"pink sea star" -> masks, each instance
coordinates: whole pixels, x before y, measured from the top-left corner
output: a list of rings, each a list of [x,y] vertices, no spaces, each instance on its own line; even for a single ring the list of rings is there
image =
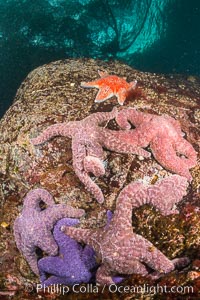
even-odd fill
[[[195,166],[197,162],[197,156],[196,152],[192,146],[183,136],[179,122],[173,118],[167,115],[159,116],[157,115],[140,112],[132,108],[127,108],[119,112],[116,118],[116,120],[120,127],[124,129],[130,129],[131,127],[128,121],[133,124],[136,128],[132,130],[126,130],[126,135],[121,136],[121,140],[134,146],[146,148],[144,147],[150,146],[152,152],[156,160],[165,168],[173,172],[186,177],[190,182],[192,179],[189,169]]]
[[[99,74],[101,78],[93,81],[87,82],[82,82],[81,85],[83,87],[87,87],[91,88],[95,87],[99,89],[99,91],[95,99],[95,102],[102,102],[114,96],[114,94],[117,98],[119,104],[122,105],[132,89],[135,89],[137,82],[136,80],[129,83],[123,78],[121,78],[115,75],[110,75],[106,72],[98,71],[98,75]]]
[[[37,264],[36,247],[38,247],[49,255],[56,255],[58,251],[58,245],[54,239],[51,231],[55,223],[60,219],[66,217],[80,217],[84,214],[84,210],[80,209],[76,209],[68,205],[64,204],[55,204],[53,198],[49,192],[43,189],[38,188],[29,192],[24,199],[23,209],[19,217],[17,217],[14,223],[14,232],[16,244],[21,253],[24,255],[31,268],[35,274],[39,275],[39,272]],[[46,208],[42,210],[39,204],[42,200],[47,206]]]
[[[181,200],[186,193],[187,183],[186,178],[176,175],[171,176],[154,185],[146,187],[138,182],[130,184],[122,190],[118,197],[115,211],[112,219],[107,225],[102,228],[94,229],[87,229],[63,227],[60,229],[65,233],[79,242],[83,242],[93,247],[102,263],[97,271],[96,278],[97,282],[101,284],[109,284],[113,283],[112,276],[119,274],[138,274],[149,275],[146,265],[156,271],[153,275],[170,272],[177,266],[183,264],[188,264],[188,258],[178,258],[174,260],[170,260],[150,242],[140,235],[133,233],[132,224],[132,208],[140,206],[145,203],[149,203],[155,205],[164,215],[175,212],[171,206]]]
[[[63,136],[72,138],[73,167],[76,174],[80,180],[95,197],[99,203],[103,203],[104,198],[101,190],[89,176],[91,172],[96,176],[101,176],[105,174],[104,166],[102,161],[104,157],[103,147],[109,150],[124,153],[135,153],[149,158],[150,153],[140,148],[131,145],[126,142],[124,137],[124,142],[122,141],[121,134],[122,136],[126,133],[123,130],[119,131],[110,130],[99,126],[105,122],[117,116],[117,109],[115,108],[110,112],[104,112],[102,113],[98,112],[91,115],[80,121],[73,121],[51,125],[36,138],[31,139],[31,142],[35,145],[43,143],[49,139],[56,136]]]
[[[140,182],[133,182],[126,186],[121,193],[118,199],[132,198],[132,207],[134,208],[139,207],[145,204],[149,204],[153,206],[159,210],[163,215],[176,214],[180,212],[174,207],[186,194],[186,192],[188,185],[187,179],[185,177],[177,175],[172,175],[159,181],[153,185],[145,185]]]

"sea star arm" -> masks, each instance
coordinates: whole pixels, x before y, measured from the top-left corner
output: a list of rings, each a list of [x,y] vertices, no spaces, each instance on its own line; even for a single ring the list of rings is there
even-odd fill
[[[85,173],[84,166],[84,159],[86,155],[84,140],[83,143],[80,143],[80,141],[77,137],[72,140],[73,164],[74,170],[76,174],[80,180],[85,186],[88,191],[92,193],[99,203],[101,203],[104,201],[104,197],[102,192],[101,190],[90,177],[86,171]]]
[[[99,203],[103,203],[104,202],[104,198],[103,194],[101,190],[98,186],[89,176],[85,171],[81,171],[77,170],[75,172],[78,177],[83,184],[84,184],[86,189],[90,192]]]
[[[182,257],[180,258],[176,258],[172,260],[173,264],[174,264],[175,268],[180,269],[178,268],[182,268],[184,267],[190,263],[190,259],[187,257]]]
[[[139,207],[146,203],[146,191],[147,187],[143,184],[139,182],[131,182],[131,183],[124,187],[120,193],[117,199],[117,206],[124,203],[124,201],[129,201],[129,199],[131,199],[131,203],[133,208]]]
[[[94,102],[99,103],[100,103],[114,96],[113,92],[111,88],[107,86],[102,86],[104,87],[100,88],[99,92],[98,92],[96,97],[94,101]],[[91,85],[90,87],[92,87]]]
[[[65,241],[66,239],[65,235],[61,232],[60,228],[65,225],[66,226],[74,226],[80,223],[79,219],[71,218],[63,218],[59,220],[58,220],[55,225],[53,231],[53,235],[58,244],[62,243],[63,239],[63,237],[65,237]]]
[[[103,162],[97,157],[96,157],[89,155],[84,158],[84,163],[83,161],[84,167],[85,172],[90,173],[91,173],[96,177],[103,176],[105,174],[105,170]]]
[[[58,276],[60,276],[60,269],[62,269],[63,261],[64,260],[59,257],[44,257],[38,261],[38,267],[40,275],[40,279],[43,283],[47,278],[46,273]],[[63,277],[65,275],[64,273]]]
[[[71,257],[71,261],[69,261],[70,258],[68,254],[66,260],[59,257],[46,257],[42,259],[38,262],[38,266],[40,271],[40,278],[41,280],[45,285],[47,282],[48,286],[51,282],[53,284],[60,283],[68,284],[70,285],[76,283],[88,282],[91,278],[91,274],[82,261],[78,255],[78,262],[74,256]],[[47,279],[46,278],[46,273],[54,275],[52,276]],[[75,257],[76,255],[78,253],[75,253]]]
[[[109,86],[105,84],[107,83],[105,82],[100,79],[100,78],[92,81],[86,82],[81,82],[81,87],[90,88],[96,88],[101,90],[102,89],[105,87],[108,87],[109,90]],[[105,72],[98,70],[98,73],[101,78],[104,78],[109,76],[110,75],[106,72]],[[104,84],[102,83],[104,82]],[[104,96],[103,94],[102,96]],[[98,100],[97,102],[99,102]]]
[[[197,154],[195,150],[191,144],[186,140],[184,138],[180,138],[180,140],[176,141],[175,146],[175,150],[180,154],[185,156],[185,158],[183,157],[180,158],[187,164],[188,168],[190,168],[194,167],[197,163]]]
[[[50,206],[55,204],[54,200],[52,196],[48,191],[44,189],[43,189],[40,188],[29,191],[28,193],[24,199],[24,209],[27,209],[31,207],[39,211],[40,209],[39,205],[40,201],[42,201],[46,204]]]
[[[159,182],[154,185],[148,187],[147,190],[147,200],[146,202],[151,204],[157,208],[161,211],[163,215],[166,215],[179,212],[175,208],[174,210],[174,205],[180,201],[186,193],[188,183],[186,178],[178,175],[172,175],[166,178],[165,178]]]
[[[186,193],[188,183],[186,178],[178,175],[172,175],[163,179],[154,185],[145,186],[141,183],[137,182],[133,182],[126,186],[120,193],[118,197],[117,204],[117,209],[115,213],[116,217],[116,223],[119,219],[124,205],[130,199],[133,208],[141,206],[147,203],[152,205],[161,211],[162,215],[166,215],[179,212],[173,206],[180,201]],[[126,222],[130,225],[132,221],[129,217],[129,223],[127,217]]]
[[[104,77],[109,76],[109,73],[105,71],[98,70],[98,73],[100,77]]]
[[[116,117],[116,121],[119,126],[123,129],[130,129],[132,124],[137,127],[138,126],[143,123],[146,122],[148,123],[151,119],[153,115],[152,114],[144,113],[140,112],[133,108],[126,108],[128,109],[124,109],[119,112],[118,113]]]
[[[172,144],[170,144],[168,139],[166,138],[161,138],[160,136],[156,136],[150,144],[152,152],[156,160],[165,168],[175,173],[185,177],[190,181],[192,180],[192,177],[189,171],[188,165],[187,164],[184,159],[178,156],[175,150],[175,146]]]
[[[98,159],[103,161],[104,157],[104,152],[102,147],[100,143],[94,139],[94,140],[88,136],[83,144],[84,144],[85,150],[85,157],[89,156],[90,157],[94,157],[98,158]],[[81,138],[79,141],[79,146],[80,144]]]
[[[93,229],[88,229],[76,228],[72,227],[62,226],[61,229],[61,231],[65,233],[65,234],[70,236],[70,237],[75,239],[76,241],[86,243],[84,244],[89,244],[91,247],[91,237],[94,232],[95,234],[97,230]]]
[[[122,153],[131,153],[143,156],[143,157],[147,157],[147,158],[151,156],[151,153],[143,149],[139,146],[133,141],[133,144],[127,143],[126,140],[126,133],[124,132],[113,131],[105,128],[103,128],[100,133],[99,135],[101,136],[102,144],[106,149],[117,152]]]
[[[93,81],[83,82],[80,83],[80,86],[86,88],[97,88],[98,90],[99,86],[98,83],[99,79],[97,79]]]
[[[57,220],[67,217],[78,218],[83,216],[85,212],[83,209],[78,209],[73,207],[69,205],[63,204],[56,204],[56,205],[48,207],[48,208],[42,211],[41,210],[41,215],[44,219],[46,223],[46,226],[50,229],[52,229]]]
[[[158,271],[160,273],[167,273],[173,270],[175,267],[172,261],[170,260],[159,250],[150,242],[141,236],[136,234],[134,234],[134,236],[132,240],[132,246],[134,250],[130,250],[134,252],[138,251],[138,258],[140,262],[144,263],[150,267],[154,270]]]
[[[118,103],[121,105],[123,105],[125,100],[126,100],[128,92],[127,89],[123,88],[121,88],[118,92],[116,96],[117,96]]]
[[[111,110],[113,111],[107,112],[100,112],[94,113],[88,116],[83,120],[85,124],[86,123],[90,123],[94,125],[100,125],[105,122],[115,118],[117,116],[118,112],[117,108],[115,107]]]
[[[47,279],[43,281],[41,280],[44,278],[40,278],[41,282],[43,283],[44,287],[53,286],[55,287],[56,286],[60,287],[61,284],[65,285],[67,284],[68,286],[69,282],[67,282],[66,277],[55,276],[53,275],[51,276]]]
[[[35,246],[36,246],[41,249],[49,255],[53,256],[57,254],[58,252],[58,246],[52,235],[51,231],[47,230],[43,230],[43,233],[42,237],[35,242]]]
[[[136,80],[134,80],[129,83],[130,89],[135,89],[137,85],[138,81]]]
[[[142,183],[136,182],[132,182],[124,188],[123,189],[120,193],[117,199],[116,209],[113,217],[111,221],[110,222],[116,226],[119,230],[123,230],[123,228],[128,228],[132,227],[132,209],[140,206],[146,203],[146,188]]]
[[[27,261],[33,272],[38,275],[37,258],[35,251],[35,249],[36,245],[28,238],[28,233],[26,237],[26,235],[23,228],[22,227],[24,222],[23,216],[21,216],[16,219],[14,223],[14,232],[15,240],[17,247],[19,250],[23,255]],[[34,230],[34,225],[33,228]]]
[[[81,258],[88,270],[90,270],[97,266],[97,263],[95,257],[95,252],[92,247],[91,247],[87,245],[86,245],[82,251],[82,253]]]
[[[31,141],[33,145],[38,145],[43,143],[52,138],[56,136],[62,136],[71,137],[71,135],[73,131],[75,126],[75,122],[69,122],[67,123],[62,123],[54,124],[48,127],[38,136],[36,138],[32,138]]]
[[[17,218],[14,223],[14,229],[13,227],[14,231],[15,241],[18,249],[19,249],[21,253],[22,251],[23,244],[22,239],[21,233],[20,226],[21,228],[19,218]]]
[[[118,274],[137,274],[144,275],[142,276],[148,275],[147,267],[137,260],[133,258],[131,258],[126,260],[123,265],[115,265],[114,268],[105,262],[101,264],[97,271],[96,276],[96,282],[102,285],[105,284],[111,284],[115,283],[120,282],[125,278],[117,276],[115,275]]]
[[[179,258],[176,258],[170,261],[174,264],[174,268],[178,268],[176,269],[182,268],[188,265],[190,261],[188,257],[183,257]],[[163,273],[160,273],[159,271],[155,271],[150,274],[147,276],[153,280],[159,279],[162,275],[163,277]]]
[[[105,263],[104,263],[100,265],[97,271],[96,276],[96,282],[102,285],[105,284],[113,284],[114,282],[112,278],[110,270],[110,266]]]
[[[37,275],[39,275],[39,272],[37,264],[37,258],[35,250],[35,246],[28,244],[29,245],[25,244],[21,247],[21,251],[23,255],[28,263],[33,272]]]

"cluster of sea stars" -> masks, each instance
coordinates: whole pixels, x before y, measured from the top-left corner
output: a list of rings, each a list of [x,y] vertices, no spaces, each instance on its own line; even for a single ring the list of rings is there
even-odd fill
[[[38,145],[56,136],[63,136],[72,138],[73,167],[76,174],[80,180],[85,186],[94,196],[99,203],[101,203],[105,200],[101,190],[90,177],[89,172],[96,176],[103,176],[105,171],[103,163],[104,155],[103,148],[113,151],[123,153],[133,153],[147,157],[151,154],[145,150],[134,145],[128,144],[125,140],[126,133],[123,131],[110,130],[99,126],[117,116],[117,109],[115,108],[110,112],[106,112],[102,113],[98,112],[91,115],[80,121],[73,121],[51,125],[41,133],[38,137],[31,139],[32,145]],[[122,141],[121,135],[125,141]]]
[[[39,273],[37,264],[37,260],[36,249],[39,248],[44,251],[49,255],[56,255],[58,251],[58,246],[53,237],[51,231],[55,223],[60,219],[64,217],[81,217],[85,213],[83,209],[76,209],[68,205],[64,204],[55,204],[53,198],[49,192],[43,189],[36,189],[29,192],[26,196],[24,200],[23,209],[20,215],[16,219],[14,223],[14,231],[15,239],[17,246],[20,251],[25,257],[34,273],[38,275]],[[40,205],[41,201],[47,205],[46,209],[42,209]]]
[[[96,281],[100,284],[109,284],[113,283],[112,276],[119,274],[137,274],[148,275],[149,273],[147,266],[156,271],[150,275],[157,278],[162,273],[166,273],[172,271],[175,267],[188,264],[188,258],[183,258],[175,259],[171,261],[151,243],[140,235],[133,233],[132,224],[132,208],[140,206],[148,202],[153,205],[165,214],[174,213],[173,207],[175,203],[179,202],[186,193],[187,185],[187,179],[176,174],[171,176],[154,185],[146,187],[139,183],[132,183],[122,190],[118,197],[115,211],[112,219],[109,224],[102,228],[94,229],[84,229],[64,226],[60,229],[71,237],[75,239],[79,242],[83,242],[93,247],[101,264],[96,273]]]
[[[59,247],[59,251],[57,256],[48,256],[43,258],[38,261],[38,266],[40,275],[40,279],[42,283],[46,286],[53,284],[62,284],[71,285],[75,284],[85,283],[89,282],[92,276],[92,271],[97,265],[95,257],[95,253],[93,249],[89,246],[85,246],[84,248],[77,242],[73,239],[67,236],[60,230],[61,226],[73,226],[79,223],[79,219],[64,218],[60,220],[54,225],[53,236]],[[47,274],[52,275],[47,279]]]
[[[53,198],[46,190],[38,189],[29,192],[25,198],[22,213],[14,222],[14,233],[17,246],[24,256],[35,274],[40,275],[41,282],[46,285],[58,283],[71,285],[75,283],[89,282],[97,265],[95,257],[101,262],[96,274],[96,281],[101,284],[119,282],[124,278],[119,275],[137,274],[148,275],[155,278],[173,270],[177,266],[185,266],[188,262],[188,258],[178,258],[171,261],[151,243],[141,236],[132,232],[132,209],[145,204],[151,204],[164,215],[179,213],[174,206],[179,202],[186,193],[188,182],[192,180],[189,169],[196,165],[197,156],[193,147],[183,136],[179,122],[169,116],[161,116],[140,112],[132,108],[125,109],[118,112],[115,107],[111,112],[95,113],[80,121],[73,121],[51,125],[37,137],[30,140],[34,145],[38,145],[56,136],[64,136],[72,139],[73,166],[75,173],[83,184],[93,195],[100,204],[104,201],[103,193],[90,177],[90,173],[97,177],[105,175],[105,170],[103,162],[104,156],[104,148],[113,151],[123,153],[132,153],[146,157],[150,157],[151,153],[144,149],[149,146],[154,157],[163,167],[177,174],[163,179],[154,185],[147,186],[138,182],[131,183],[122,190],[118,197],[114,214],[107,212],[107,223],[103,228],[95,229],[81,229],[72,226],[79,224],[79,220],[63,217],[80,217],[84,214],[84,210],[76,209],[64,204],[55,204]],[[96,87],[100,89],[94,102],[101,102],[115,95],[122,106],[128,94],[136,87],[137,81],[127,83],[125,79],[99,71],[100,79],[80,84],[84,87]],[[105,127],[105,123],[115,118],[121,130],[111,130]],[[50,256],[42,258],[37,264],[36,248],[38,247]],[[42,209],[40,204],[42,200],[47,207]],[[84,247],[78,243],[83,242],[87,245]],[[130,122],[135,128],[131,129]],[[54,226],[53,235],[51,231]],[[152,272],[148,273],[151,267]],[[51,275],[48,279],[47,274]]]
[[[48,286],[56,284],[60,284],[71,285],[90,282],[94,280],[96,271],[98,266],[96,259],[95,250],[94,252],[93,248],[87,245],[84,247],[75,240],[71,238],[61,231],[62,226],[73,226],[79,224],[79,220],[70,218],[64,218],[59,220],[54,227],[53,234],[54,238],[58,245],[59,251],[57,256],[48,256],[44,257],[38,261],[38,265],[40,276],[41,283],[45,286]],[[112,278],[115,283],[121,282],[124,278],[120,276],[115,276]],[[108,210],[107,215],[107,224],[109,224],[112,217],[112,212]],[[49,276],[47,279],[47,274]]]
[[[28,193],[24,200],[24,205],[21,215],[15,220],[14,227],[15,240],[18,248],[25,257],[29,264],[35,274],[40,275],[41,282],[47,286],[53,284],[67,284],[72,285],[75,283],[89,282],[97,265],[95,257],[97,257],[101,264],[97,271],[96,279],[100,284],[113,282],[118,283],[124,278],[119,276],[119,274],[125,275],[134,273],[145,275],[149,274],[146,265],[157,271],[150,275],[158,278],[162,272],[166,273],[174,269],[176,265],[188,263],[188,258],[182,258],[171,261],[166,257],[148,241],[141,236],[133,233],[132,228],[132,209],[147,203],[154,206],[165,215],[178,212],[174,209],[174,205],[179,202],[186,193],[188,183],[186,178],[178,175],[173,175],[162,180],[154,185],[146,186],[138,182],[131,183],[122,190],[118,197],[116,208],[113,217],[111,212],[107,212],[107,223],[105,227],[98,229],[85,229],[70,227],[79,223],[77,219],[62,218],[65,216],[76,217],[80,217],[84,214],[84,210],[76,209],[63,204],[54,204],[53,198],[46,190],[40,189],[36,189]],[[37,265],[36,248],[38,247],[50,256],[40,259]],[[47,206],[43,209],[39,206],[42,200]],[[83,248],[78,242],[83,242],[87,245]],[[52,275],[47,279],[47,274]],[[54,225],[53,235],[52,231]]]
[[[162,166],[171,171],[185,177],[190,181],[192,180],[189,169],[196,165],[197,157],[196,152],[192,146],[183,136],[179,122],[169,116],[161,116],[140,112],[132,108],[124,109],[118,113],[115,107],[111,112],[95,113],[80,121],[75,121],[55,124],[50,126],[46,129],[37,137],[30,140],[35,146],[43,143],[51,138],[59,135],[72,138],[73,166],[76,174],[80,180],[85,186],[94,196],[99,203],[103,202],[104,198],[101,190],[90,177],[90,173],[97,177],[104,175],[105,171],[103,163],[104,155],[103,148],[116,152],[127,153],[132,153],[146,157],[150,157],[151,153],[143,149],[149,146],[155,158]],[[120,127],[127,130],[111,130],[101,126],[105,121],[115,118]],[[130,121],[136,128],[131,130],[128,121]]]

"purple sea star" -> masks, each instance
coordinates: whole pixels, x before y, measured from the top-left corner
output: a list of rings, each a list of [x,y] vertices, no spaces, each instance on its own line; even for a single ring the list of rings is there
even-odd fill
[[[116,120],[120,127],[124,129],[130,129],[131,127],[128,121],[130,121],[136,128],[132,130],[126,130],[126,136],[121,136],[121,140],[135,146],[144,148],[150,146],[152,152],[156,160],[165,168],[173,172],[186,177],[190,182],[192,179],[189,169],[195,166],[197,162],[197,156],[196,152],[192,146],[183,136],[179,122],[173,118],[167,115],[161,116],[140,112],[132,108],[128,108],[120,111],[117,116]]]
[[[62,232],[60,230],[61,226],[72,226],[77,224],[80,222],[76,219],[64,218],[57,222],[54,228],[53,233],[54,238],[58,245],[59,249],[58,256],[51,256],[42,258],[38,262],[38,266],[40,273],[40,279],[43,285],[48,286],[54,284],[61,284],[72,285],[76,283],[85,283],[89,282],[92,276],[91,270],[98,265],[97,264],[95,258],[95,253],[93,249],[89,246],[82,247],[79,243],[67,236]],[[47,280],[47,272],[50,276]]]
[[[44,251],[49,255],[56,255],[58,251],[58,247],[55,241],[51,232],[56,221],[64,217],[80,217],[84,214],[84,210],[80,209],[76,209],[68,205],[64,204],[55,204],[53,198],[49,192],[43,189],[38,188],[29,192],[24,199],[24,203],[21,215],[17,217],[14,223],[14,233],[16,244],[19,250],[24,256],[35,274],[39,274],[37,263],[36,248],[37,247]],[[42,200],[47,206],[44,210],[41,209],[39,204]]]
[[[82,87],[91,88],[95,87],[99,89],[99,91],[95,99],[95,102],[102,102],[114,96],[116,96],[119,104],[122,105],[126,99],[129,94],[131,90],[135,89],[137,82],[136,80],[129,83],[123,78],[119,77],[115,75],[110,75],[106,72],[98,71],[98,75],[99,74],[101,78],[98,79],[93,81],[87,82],[82,82],[81,85]]]
[[[188,264],[188,258],[178,258],[174,260],[170,260],[150,242],[140,235],[133,233],[132,224],[132,208],[137,207],[145,203],[150,203],[154,205],[165,214],[169,214],[173,202],[175,203],[181,200],[182,196],[186,193],[187,183],[186,179],[177,175],[172,175],[171,177],[164,179],[159,183],[148,187],[142,186],[136,182],[124,188],[119,195],[117,200],[116,209],[110,224],[98,229],[86,229],[67,227],[62,227],[61,230],[71,237],[75,239],[79,242],[83,242],[93,247],[102,263],[97,271],[96,278],[97,282],[101,284],[109,284],[113,283],[112,276],[119,274],[136,274],[149,275],[146,265],[156,271],[152,275],[171,272],[177,266]],[[165,202],[163,205],[157,200],[157,196]],[[169,199],[169,208],[165,211],[166,204]]]
[[[122,141],[122,137],[126,134],[123,130],[119,131],[110,130],[99,126],[117,116],[117,109],[115,108],[110,112],[98,112],[91,115],[80,121],[73,121],[51,125],[37,137],[30,140],[34,145],[38,145],[56,136],[64,136],[72,139],[73,166],[75,173],[88,190],[92,193],[99,203],[103,203],[104,198],[101,190],[89,176],[91,172],[96,176],[103,176],[105,171],[102,161],[104,157],[103,147],[109,150],[124,153],[135,153],[149,158],[150,153],[142,149]]]

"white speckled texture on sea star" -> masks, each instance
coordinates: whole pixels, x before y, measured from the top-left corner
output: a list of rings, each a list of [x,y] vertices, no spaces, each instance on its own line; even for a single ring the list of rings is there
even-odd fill
[[[84,210],[80,209],[76,209],[68,205],[64,204],[55,204],[53,198],[49,192],[43,189],[38,188],[29,192],[24,199],[23,209],[20,215],[16,219],[14,223],[14,234],[17,247],[24,256],[29,264],[33,272],[38,275],[39,273],[37,264],[36,247],[37,247],[44,251],[49,255],[56,255],[58,251],[58,246],[54,239],[51,231],[55,223],[60,219],[64,217],[73,217],[77,218],[82,216],[84,214]],[[42,210],[39,205],[42,200],[47,206],[46,208]]]
[[[187,179],[178,175],[173,175],[152,186],[147,187],[137,183],[132,183],[121,191],[118,197],[115,211],[112,219],[107,225],[102,228],[96,229],[87,229],[63,227],[60,229],[65,233],[79,242],[83,242],[93,247],[96,252],[97,256],[101,261],[101,264],[97,271],[96,278],[97,282],[101,284],[109,284],[113,283],[112,276],[119,274],[135,274],[148,275],[149,273],[147,266],[156,271],[157,274],[170,272],[177,266],[188,264],[188,259],[184,258],[176,259],[172,261],[170,260],[150,242],[140,235],[133,233],[132,224],[132,209],[146,203],[153,204],[165,214],[173,213],[173,204],[178,203],[186,193],[187,185]],[[167,205],[169,200],[169,208]]]
[[[103,124],[103,123],[112,119],[117,116],[117,109],[113,108],[112,112],[98,112],[92,114],[80,121],[72,121],[64,123],[60,123],[50,126],[37,137],[30,140],[34,145],[38,145],[56,136],[63,136],[72,138],[73,167],[76,175],[85,186],[87,190],[91,192],[99,203],[101,203],[105,200],[101,190],[91,178],[90,179],[89,173],[93,172],[95,176],[100,176],[104,175],[104,169],[102,160],[104,159],[103,147],[112,151],[124,153],[133,153],[147,157],[151,154],[147,151],[122,141],[122,137],[126,134],[123,130],[119,131],[112,130],[99,126]]]
[[[185,177],[191,182],[192,178],[189,169],[195,166],[197,162],[197,154],[193,147],[183,136],[179,122],[173,118],[167,115],[160,116],[137,111],[136,109],[128,108],[120,111],[117,116],[116,120],[120,127],[124,129],[131,129],[129,130],[125,130],[127,136],[121,136],[121,140],[131,145],[144,148],[149,146],[155,158],[162,166],[168,170]],[[136,128],[132,130],[128,121],[133,124]]]

